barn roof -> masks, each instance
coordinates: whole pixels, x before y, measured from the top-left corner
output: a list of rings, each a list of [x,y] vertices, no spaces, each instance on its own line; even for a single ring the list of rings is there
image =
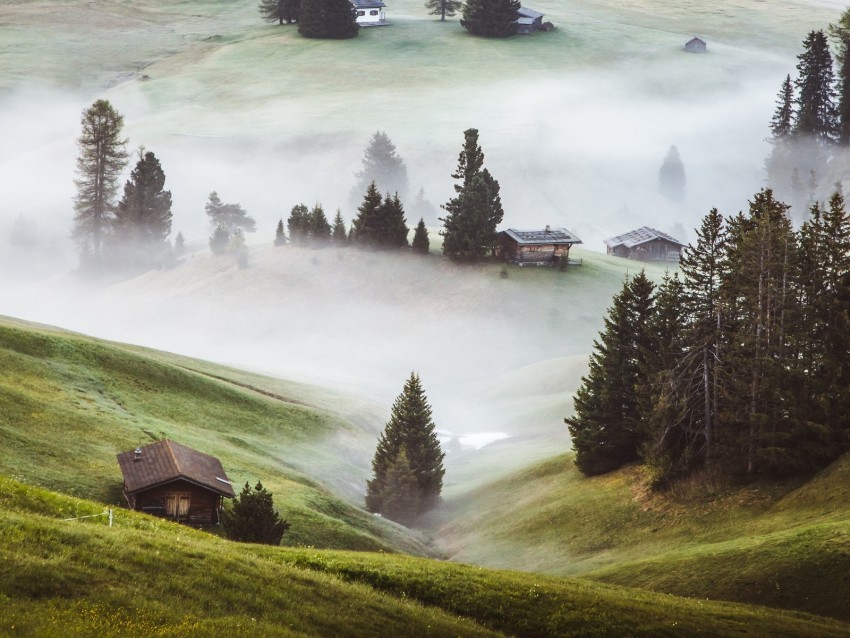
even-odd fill
[[[544,15],[543,13],[524,7],[519,7],[517,14],[523,18],[529,18],[533,20],[538,18],[542,18]]]
[[[524,245],[554,244],[558,245],[569,244],[578,244],[583,242],[576,235],[563,228],[547,228],[543,230],[526,230],[508,229],[502,232],[519,244]]]
[[[700,38],[695,36],[685,44],[687,45],[694,44],[698,44],[700,43],[704,45],[706,44],[705,41]]]
[[[607,246],[612,247],[623,245],[629,248],[657,239],[663,239],[683,247],[687,246],[670,235],[646,226],[640,228],[627,233],[604,240],[604,242]]]
[[[126,494],[131,494],[182,479],[200,486],[227,497],[236,496],[218,458],[197,451],[169,440],[162,440],[140,448],[141,454],[137,460],[135,450],[119,453],[117,459],[124,478]]]
[[[351,4],[358,9],[381,8],[387,6],[380,0],[350,0]]]

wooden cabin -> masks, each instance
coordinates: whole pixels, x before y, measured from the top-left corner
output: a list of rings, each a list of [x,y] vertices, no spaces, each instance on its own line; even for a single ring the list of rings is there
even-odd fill
[[[568,260],[570,246],[583,243],[576,235],[563,228],[552,229],[548,226],[542,230],[525,230],[509,229],[498,233],[494,254],[507,262],[523,265],[557,265],[562,258]]]
[[[542,19],[544,14],[534,10],[524,7],[520,7],[517,12],[518,16],[516,23],[516,34],[532,34],[543,29],[543,25]]]
[[[124,478],[123,493],[131,509],[182,522],[194,526],[219,524],[224,498],[233,498],[235,494],[220,461],[216,458],[169,440],[162,440],[130,451],[117,454],[117,459]]]
[[[667,234],[652,228],[645,226],[628,233],[604,240],[607,247],[607,254],[615,256],[643,261],[678,262],[682,251],[686,245]]]
[[[350,0],[357,13],[356,20],[357,24],[362,27],[375,26],[381,26],[389,24],[386,20],[386,15],[384,10],[386,6],[381,0]]]
[[[685,43],[684,47],[685,51],[692,53],[705,53],[707,49],[707,45],[706,42],[698,37],[695,37]]]

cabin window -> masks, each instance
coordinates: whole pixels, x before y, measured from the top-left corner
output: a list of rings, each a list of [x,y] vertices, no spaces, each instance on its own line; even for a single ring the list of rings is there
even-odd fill
[[[365,11],[361,10],[358,10],[357,13],[358,17],[360,17],[365,16]]]
[[[377,16],[379,12],[377,11],[379,10],[370,10],[370,15],[373,16]]]

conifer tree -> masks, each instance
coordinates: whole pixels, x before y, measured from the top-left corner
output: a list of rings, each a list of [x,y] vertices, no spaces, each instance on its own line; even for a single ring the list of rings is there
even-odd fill
[[[519,0],[466,0],[463,6],[460,24],[474,35],[486,37],[506,37],[516,34],[516,23],[519,17],[518,11],[521,6]]]
[[[81,248],[82,263],[96,265],[100,265],[102,242],[107,233],[114,214],[114,200],[118,187],[118,179],[126,163],[127,155],[125,148],[127,140],[121,138],[123,118],[107,100],[98,100],[82,113],[81,124],[82,131],[78,140],[79,154],[77,158],[77,178],[75,182],[77,193],[74,200],[75,214],[73,236]]]
[[[141,265],[151,265],[162,259],[166,250],[172,222],[172,200],[170,191],[164,191],[165,176],[159,161],[152,152],[146,152],[140,149],[137,163],[124,187],[123,195],[118,204],[112,224],[113,232],[109,240],[114,246],[114,257],[126,263],[133,263]]]
[[[463,2],[460,0],[426,0],[425,6],[429,11],[429,15],[440,15],[441,21],[445,21],[446,16],[453,17],[458,10],[462,8]]]
[[[394,249],[409,246],[407,237],[409,232],[404,213],[404,209],[397,193],[391,197],[388,192],[379,212],[380,223],[378,245],[383,248]]]
[[[833,62],[826,37],[823,30],[810,32],[803,43],[804,50],[798,57],[798,77],[795,83],[798,93],[796,101],[797,107],[794,130],[796,135],[811,137],[822,143],[832,142],[837,138],[839,127],[837,110],[835,104]]]
[[[239,204],[223,204],[216,191],[210,193],[208,201],[205,205],[205,211],[210,220],[211,226],[216,227],[220,225],[224,227],[230,234],[234,233],[237,228],[245,232],[255,232],[256,228],[256,223]]]
[[[443,206],[447,213],[445,217],[440,219],[444,224],[443,237],[443,253],[454,260],[477,260],[490,252],[495,241],[497,225],[501,222],[503,215],[498,183],[483,166],[484,155],[478,143],[478,129],[469,129],[464,132],[465,140],[463,149],[459,155],[458,166],[452,177],[461,182],[454,186],[457,195]]]
[[[181,231],[177,233],[174,244],[174,254],[179,257],[184,255],[186,251],[185,243],[185,239]]]
[[[356,19],[357,15],[356,10],[349,0],[301,0],[298,15],[298,31],[303,37],[326,39],[347,39],[357,36],[359,29]]]
[[[213,234],[209,237],[209,245],[212,252],[217,255],[225,254],[228,248],[231,236],[231,235],[223,225],[219,224],[214,230]]]
[[[419,513],[420,502],[419,489],[416,475],[410,465],[405,448],[401,449],[387,469],[382,510],[384,516],[403,525],[410,525]]]
[[[364,152],[361,169],[356,175],[357,182],[356,191],[357,195],[366,191],[370,183],[374,182],[379,192],[396,193],[403,201],[406,197],[408,188],[408,177],[406,165],[398,153],[396,147],[384,131],[376,131],[371,138]]]
[[[283,535],[291,527],[285,520],[281,520],[279,515],[274,508],[273,495],[258,481],[253,491],[247,482],[239,495],[235,498],[230,506],[225,508],[222,515],[222,526],[228,538],[234,541],[275,545],[279,545]]]
[[[837,79],[838,89],[838,114],[839,124],[838,143],[844,146],[850,145],[850,9],[846,9],[837,22],[829,26],[829,32],[833,39],[836,49],[836,59],[838,63],[838,75]]]
[[[290,239],[294,245],[303,245],[309,242],[310,236],[310,212],[306,205],[299,204],[292,207],[287,223]]]
[[[414,253],[425,255],[429,253],[430,245],[427,229],[425,225],[424,221],[421,217],[415,231],[412,243],[412,249]]]
[[[338,209],[335,216],[332,228],[331,238],[334,244],[338,246],[346,245],[348,242],[348,236],[344,220],[339,209]]]
[[[248,267],[248,251],[245,242],[245,238],[244,234],[240,228],[236,228],[228,243],[227,249],[234,257],[240,269]]]
[[[407,460],[417,482],[418,514],[436,505],[441,492],[444,473],[443,455],[432,418],[431,407],[427,400],[418,375],[412,373],[393,405],[390,419],[379,439],[375,455],[372,462],[373,478],[367,482],[366,508],[370,511],[384,514],[388,497],[391,501],[395,496],[390,493],[391,486],[388,480],[389,469],[397,460],[402,451],[406,453]]]
[[[792,83],[790,73],[783,82],[779,93],[777,97],[776,107],[770,123],[771,136],[771,140],[774,144],[786,141],[791,137],[794,127],[794,89]]]
[[[590,475],[608,472],[640,458],[643,446],[650,439],[647,425],[643,423],[639,409],[638,391],[650,343],[649,326],[652,310],[654,287],[642,271],[630,281],[626,281],[620,293],[615,296],[605,321],[605,328],[594,343],[594,349],[589,362],[589,371],[574,397],[575,414],[566,420],[576,454],[576,464],[583,473]]]
[[[261,17],[267,22],[273,22],[277,21],[279,25],[290,24],[298,20],[298,14],[300,6],[300,0],[260,0],[258,7]]]
[[[313,245],[321,245],[329,242],[331,238],[331,227],[328,221],[321,205],[316,204],[310,213],[309,226],[309,239]]]
[[[678,202],[684,199],[686,183],[686,178],[683,164],[676,146],[670,146],[667,154],[658,172],[659,188],[660,192],[666,197],[673,201]]]
[[[274,246],[278,246],[277,247],[285,245],[286,241],[286,237],[282,217],[277,226],[275,235]]]
[[[369,184],[363,199],[358,209],[358,213],[351,226],[352,240],[361,247],[374,248],[379,247],[381,242],[381,217],[382,199],[374,181]]]

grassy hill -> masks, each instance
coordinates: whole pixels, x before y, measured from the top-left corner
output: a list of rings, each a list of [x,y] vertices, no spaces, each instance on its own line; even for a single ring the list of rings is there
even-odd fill
[[[276,496],[276,502],[293,526],[285,542],[321,547],[425,551],[424,546],[401,527],[381,521],[358,508],[380,424],[374,407],[356,399],[192,360],[105,342],[52,329],[0,318],[0,436],[5,450],[0,459],[0,474],[39,486],[115,505],[121,503],[121,476],[114,454],[165,436],[219,457],[236,487],[261,479]]]
[[[0,478],[0,633],[25,636],[62,634],[80,636],[122,636],[130,633],[149,636],[194,636],[204,632],[240,636],[350,635],[363,636],[412,635],[423,636],[476,635],[553,636],[737,636],[743,633],[776,636],[843,636],[848,628],[835,621],[797,613],[682,598],[578,580],[496,571],[401,556],[268,547],[238,544],[132,512],[119,511],[111,528],[102,517],[70,522],[62,519],[101,513],[103,506]]]
[[[850,591],[846,575],[850,567],[850,499],[848,495],[850,456],[843,457],[810,481],[725,488],[704,477],[689,488],[681,485],[675,494],[654,494],[647,489],[648,479],[641,468],[633,467],[599,477],[585,478],[575,469],[570,455],[561,455],[447,501],[444,512],[434,516],[435,538],[453,559],[495,567],[582,577],[609,583],[625,584],[677,595],[748,602],[827,615],[850,621],[846,604]]]

